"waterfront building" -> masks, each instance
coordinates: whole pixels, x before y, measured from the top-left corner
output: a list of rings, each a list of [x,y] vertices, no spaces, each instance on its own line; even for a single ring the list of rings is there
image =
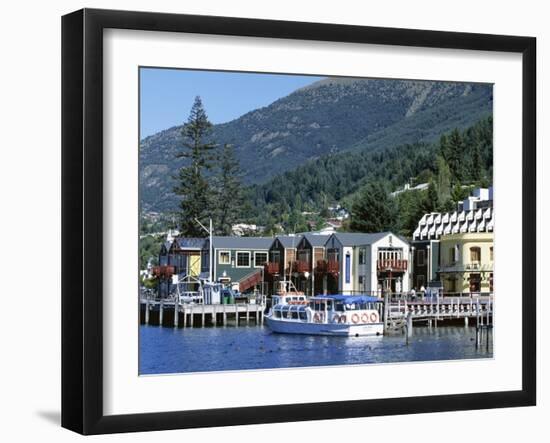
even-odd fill
[[[191,285],[198,285],[192,281],[196,282],[201,275],[208,272],[208,248],[205,249],[205,238],[191,238],[179,237],[177,238],[172,238],[161,246],[159,257],[159,266],[155,268],[153,272],[159,279],[159,295],[162,299],[168,297],[173,288],[172,276],[177,275],[182,278],[187,277]]]
[[[479,188],[474,190],[471,195],[458,204],[457,210],[445,213],[435,212],[424,214],[413,234],[412,247],[412,277],[411,286],[418,290],[423,287],[427,287],[428,283],[438,279],[440,262],[440,242],[443,237],[450,235],[470,233],[492,233],[494,229],[493,188]]]
[[[325,244],[330,234],[315,234],[307,233],[302,236],[300,241],[297,246],[296,257],[296,263],[294,267],[296,274],[296,288],[308,295],[318,295],[324,293],[323,286],[323,277],[320,266],[322,266],[325,256]]]
[[[467,232],[465,233],[458,233],[442,236],[440,242],[440,254],[439,277],[443,284],[445,293],[484,293],[493,292],[493,253],[494,236],[493,232]]]
[[[212,241],[213,245],[212,277],[213,281],[220,282],[237,287],[242,292],[250,291],[256,288],[260,290],[263,279],[264,266],[268,260],[269,249],[273,241],[272,237],[248,237],[214,236]],[[209,240],[205,238],[205,249],[209,251]]]
[[[325,259],[318,266],[318,273],[323,280],[323,293],[343,293],[350,294],[357,293],[379,295],[386,291],[397,292],[405,292],[409,290],[409,243],[403,238],[390,232],[381,233],[336,233],[331,235],[325,244]]]
[[[297,247],[302,237],[299,235],[280,235],[271,240],[269,248],[269,259],[265,269],[265,279],[270,295],[276,290],[278,281],[291,281],[296,285],[297,277],[295,265]]]

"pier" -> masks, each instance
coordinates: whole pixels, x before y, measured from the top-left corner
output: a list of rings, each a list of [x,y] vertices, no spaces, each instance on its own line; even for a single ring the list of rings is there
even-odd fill
[[[412,330],[413,322],[425,322],[431,327],[437,327],[438,322],[449,320],[462,320],[466,326],[473,320],[477,327],[492,328],[494,303],[492,295],[482,296],[442,297],[436,297],[428,299],[411,300],[405,299],[392,299],[386,297],[384,305],[384,322],[385,330],[400,329],[406,327],[409,334]]]
[[[184,327],[228,326],[229,325],[236,326],[253,324],[258,325],[263,325],[265,305],[261,303],[252,303],[248,302],[227,304],[178,303],[172,300],[166,301],[159,300],[141,299],[140,304],[140,321],[142,324],[172,327]]]

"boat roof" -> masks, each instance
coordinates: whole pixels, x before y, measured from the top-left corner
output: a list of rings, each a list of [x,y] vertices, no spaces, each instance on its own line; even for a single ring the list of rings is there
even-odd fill
[[[311,298],[310,300],[323,299],[328,299],[345,303],[345,304],[377,302],[382,301],[378,297],[367,295],[355,295],[335,294],[332,295],[316,296]]]

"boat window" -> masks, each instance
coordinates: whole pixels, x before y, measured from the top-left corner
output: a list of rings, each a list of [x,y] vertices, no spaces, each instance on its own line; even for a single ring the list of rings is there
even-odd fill
[[[344,304],[340,302],[337,302],[335,305],[335,310],[339,312],[343,312],[344,310]]]
[[[298,319],[298,312],[291,312],[292,315],[292,319]]]
[[[300,311],[299,314],[299,319],[302,320],[307,320],[307,316],[305,311]]]
[[[275,310],[277,311],[274,311],[275,318],[281,318],[281,312],[279,310]]]
[[[327,302],[327,310],[332,310],[332,301],[330,300],[328,301]]]

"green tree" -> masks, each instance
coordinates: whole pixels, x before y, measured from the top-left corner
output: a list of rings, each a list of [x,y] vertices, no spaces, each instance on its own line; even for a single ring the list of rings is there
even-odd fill
[[[216,181],[215,204],[215,222],[216,232],[221,235],[230,235],[232,231],[232,227],[241,217],[244,207],[244,199],[243,188],[241,184],[241,173],[239,163],[234,154],[234,149],[230,144],[225,144],[219,159],[219,175]]]
[[[397,207],[394,200],[391,197],[382,183],[378,182],[371,182],[361,191],[351,210],[350,221],[350,228],[352,231],[367,232],[379,232],[393,230],[397,228]]]
[[[183,149],[175,156],[187,159],[187,164],[179,170],[178,183],[174,190],[175,194],[181,197],[179,208],[179,228],[183,235],[194,237],[203,237],[205,233],[194,219],[204,220],[211,215],[212,205],[212,194],[208,180],[205,175],[207,170],[211,169],[213,159],[212,152],[217,145],[208,140],[212,126],[203,107],[201,99],[197,96],[192,107],[187,123],[182,127]]]
[[[437,185],[439,196],[439,200],[440,204],[444,204],[450,197],[451,191],[451,172],[449,166],[445,160],[442,155],[438,155],[436,160],[437,174]]]
[[[439,199],[439,194],[436,186],[434,182],[430,180],[428,187],[425,199],[424,200],[423,209],[427,212],[433,212],[438,209],[440,204]]]
[[[480,181],[483,177],[483,167],[481,155],[481,148],[479,143],[475,143],[472,149],[471,160],[471,177],[476,183]]]
[[[449,166],[453,183],[461,182],[464,178],[465,173],[464,168],[464,158],[465,146],[461,135],[458,129],[454,129],[451,133],[447,140],[445,152],[446,152],[446,160]]]
[[[459,184],[457,184],[453,187],[451,197],[454,203],[457,203],[465,199],[469,194],[469,188],[464,188]]]

